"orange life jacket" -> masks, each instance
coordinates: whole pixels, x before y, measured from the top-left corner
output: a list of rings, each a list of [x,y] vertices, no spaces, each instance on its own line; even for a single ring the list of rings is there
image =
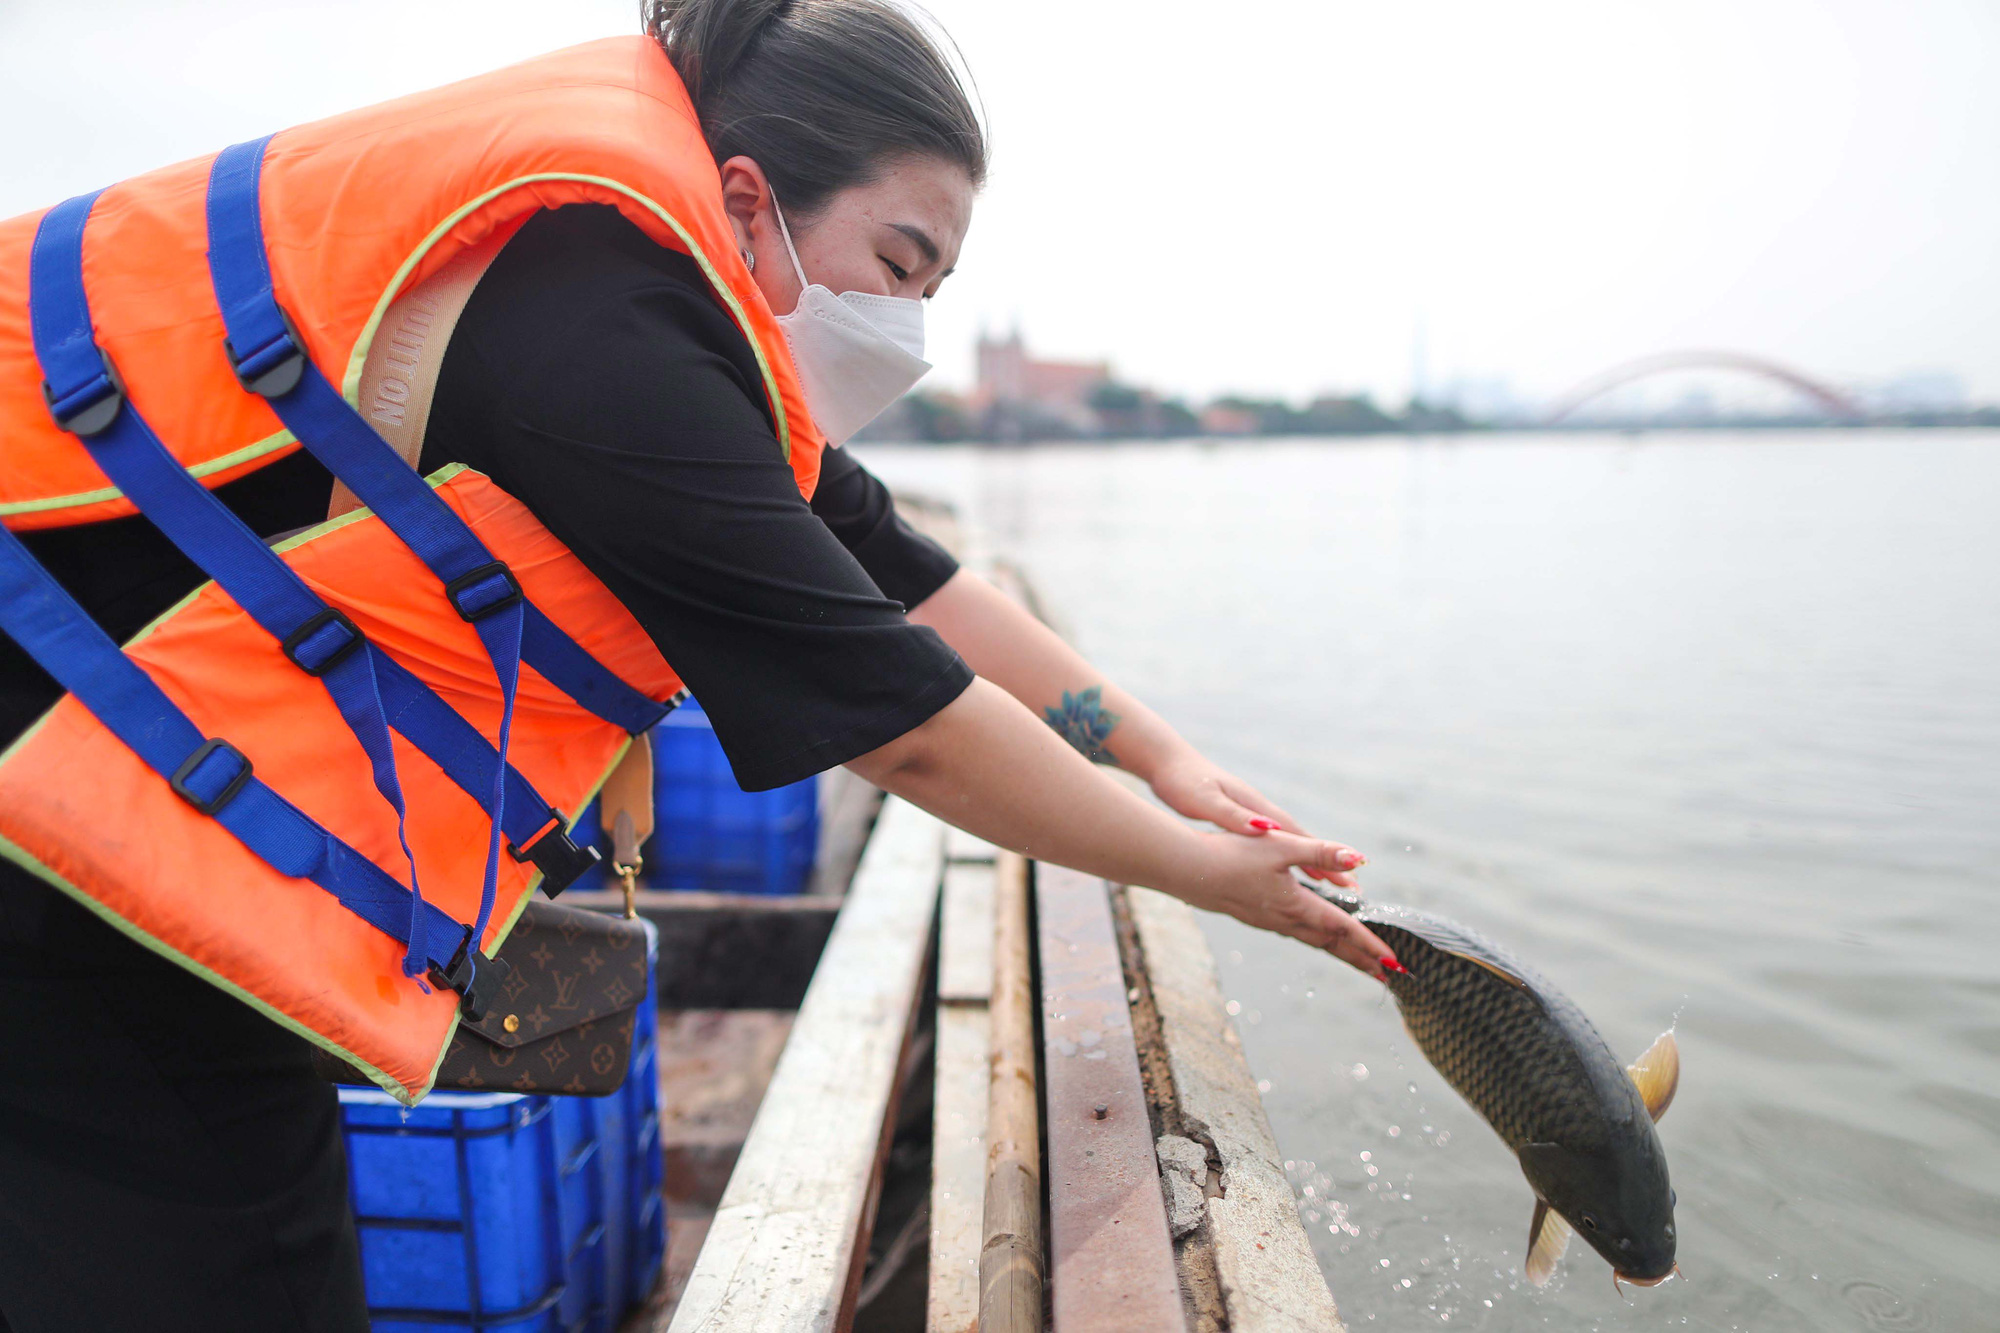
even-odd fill
[[[0,226],[0,624],[71,691],[0,757],[0,852],[136,938],[338,1054],[407,1102],[424,1095],[458,1018],[508,982],[489,957],[538,882],[574,875],[582,861],[565,832],[629,744],[679,693],[680,681],[627,611],[520,503],[477,472],[455,467],[419,480],[355,411],[363,364],[390,304],[467,250],[511,233],[537,210],[576,202],[611,203],[658,243],[692,255],[758,355],[777,432],[804,495],[816,482],[820,450],[782,335],[734,246],[713,161],[683,87],[654,41],[604,40],[154,172]],[[8,531],[95,521],[142,511],[214,578],[119,649],[99,632]],[[369,505],[266,549],[204,491],[279,460],[304,443]]]

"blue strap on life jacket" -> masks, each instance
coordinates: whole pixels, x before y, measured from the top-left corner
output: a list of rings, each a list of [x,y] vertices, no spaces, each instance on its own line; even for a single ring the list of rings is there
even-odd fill
[[[45,378],[45,395],[57,424],[77,434],[104,472],[182,552],[217,579],[244,610],[277,639],[296,666],[320,680],[369,759],[376,788],[396,813],[398,838],[408,866],[413,899],[421,899],[415,860],[407,839],[407,812],[370,651],[350,620],[330,608],[238,518],[210,494],[171,456],[136,410],[126,403],[111,362],[95,341],[82,274],[83,234],[97,191],[59,203],[41,218],[31,249],[29,304],[32,336]],[[415,940],[414,918],[407,937]]]
[[[211,276],[227,328],[230,356],[241,381],[267,398],[283,423],[447,585],[462,616],[483,597],[502,595],[513,578],[465,522],[419,478],[314,365],[274,295],[261,226],[258,189],[268,137],[223,149],[211,169],[208,198]],[[627,684],[528,602],[522,628],[523,659],[581,707],[636,736],[659,722],[670,709]]]
[[[315,882],[362,919],[397,940],[412,936],[428,970],[461,995],[464,1013],[477,1022],[507,975],[505,963],[484,956],[469,928],[414,895],[367,858],[324,830],[254,776],[249,760],[222,740],[206,738],[139,665],[131,660],[41,566],[13,533],[0,525],[0,628],[195,809],[215,820],[278,873]]]
[[[503,701],[498,753],[507,755],[522,657],[583,707],[635,734],[663,718],[668,707],[648,699],[601,665],[526,600],[516,577],[347,402],[313,363],[289,318],[276,301],[263,239],[260,208],[261,167],[268,137],[222,150],[211,167],[207,200],[210,276],[227,332],[225,349],[240,383],[265,398],[289,431],[391,529],[443,583],[446,596],[460,616],[474,625],[494,666]],[[505,783],[496,771],[490,808],[495,816],[475,933],[482,937],[494,903]]]

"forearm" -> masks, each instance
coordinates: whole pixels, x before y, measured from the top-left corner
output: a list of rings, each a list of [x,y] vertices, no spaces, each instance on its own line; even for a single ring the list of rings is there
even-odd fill
[[[1064,865],[1111,881],[1159,889],[1202,907],[1330,949],[1349,963],[1378,977],[1394,957],[1380,940],[1349,915],[1292,880],[1291,866],[1346,882],[1362,858],[1350,848],[1275,830],[1253,837],[1197,832],[1140,798],[1095,768],[997,685],[978,678],[961,696],[914,730],[848,765],[863,777],[969,832],[1035,860]]]
[[[917,730],[849,765],[863,778],[996,845],[1122,883],[1138,883],[1186,895],[1188,874],[1197,874],[1206,838],[1099,772],[1016,700],[983,678]]]
[[[1111,682],[1068,643],[990,583],[962,569],[909,614],[912,621],[934,628],[980,676],[997,684],[1079,752],[1096,762],[1111,763],[1150,782],[1160,765],[1186,751],[1186,742],[1155,712]]]

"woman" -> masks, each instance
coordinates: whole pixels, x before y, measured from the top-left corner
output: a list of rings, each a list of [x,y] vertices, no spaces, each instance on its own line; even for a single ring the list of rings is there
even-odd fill
[[[994,843],[1122,882],[1142,883],[1326,949],[1373,976],[1396,963],[1379,939],[1291,879],[1292,867],[1349,886],[1361,855],[1305,836],[1280,809],[1211,763],[1051,633],[898,519],[884,487],[843,450],[828,451],[808,502],[785,459],[755,349],[689,255],[657,245],[610,206],[583,204],[540,212],[510,239],[478,283],[450,339],[423,443],[422,470],[464,463],[522,501],[619,600],[704,705],[744,787],[766,789],[840,765]],[[304,1043],[228,995],[141,948],[11,864],[0,866],[0,989],[9,1013],[0,1106],[0,1328],[362,1329],[367,1326],[332,1092],[312,1074]],[[756,290],[785,329],[813,417],[836,444],[920,374],[920,310],[955,267],[987,161],[983,134],[966,96],[928,36],[889,0],[654,0],[645,21],[686,84],[720,175],[721,205]],[[35,555],[121,640],[199,583],[201,575],[142,518],[26,534]],[[261,536],[313,525],[327,512],[332,476],[300,451],[216,492]],[[0,643],[0,730],[12,738],[49,707],[60,690],[10,643]],[[1222,830],[1198,833],[1094,770],[1093,760],[1139,775],[1170,808]]]

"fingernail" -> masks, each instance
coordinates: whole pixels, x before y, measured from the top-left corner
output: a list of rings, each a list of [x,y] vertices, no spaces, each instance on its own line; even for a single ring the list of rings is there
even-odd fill
[[[1357,852],[1350,850],[1340,853],[1337,859],[1339,865],[1344,869],[1353,869],[1365,864],[1366,858]]]
[[[1393,956],[1385,955],[1378,960],[1384,971],[1407,975],[1409,971]]]
[[[1265,818],[1254,818],[1249,821],[1252,828],[1262,831],[1272,831],[1280,829],[1280,825],[1275,821]]]

